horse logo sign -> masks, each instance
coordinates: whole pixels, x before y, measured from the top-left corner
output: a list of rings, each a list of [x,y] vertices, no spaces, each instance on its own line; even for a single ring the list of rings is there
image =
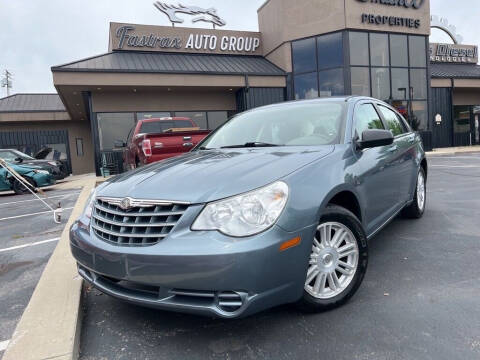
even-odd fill
[[[192,21],[194,23],[202,21],[208,23],[212,23],[214,28],[217,26],[225,26],[226,22],[218,16],[216,8],[209,8],[207,9],[195,6],[185,6],[181,4],[176,5],[169,5],[160,1],[156,1],[154,5],[157,9],[167,15],[173,26],[177,23],[183,23],[184,19],[180,18],[175,14],[180,13],[191,15],[200,15],[193,18]]]

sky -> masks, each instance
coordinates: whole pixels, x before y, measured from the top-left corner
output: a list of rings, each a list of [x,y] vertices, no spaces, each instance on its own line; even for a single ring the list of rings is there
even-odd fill
[[[158,25],[170,25],[167,17],[154,8],[152,0],[0,0],[0,71],[7,69],[14,75],[12,93],[32,93],[55,92],[52,80],[51,67],[99,54],[106,53],[108,49],[108,30],[109,22],[119,22]],[[457,32],[463,36],[465,44],[480,45],[480,34],[477,30],[478,14],[480,14],[480,0],[431,0],[431,13],[448,19],[449,23],[457,27]],[[235,30],[258,31],[257,10],[265,0],[186,0],[180,1],[168,0],[165,2],[174,4],[178,2],[188,5],[196,5],[202,7],[215,7],[220,15],[228,24],[221,29]],[[440,31],[433,31],[431,41],[447,42],[447,38]],[[6,96],[6,88],[0,88],[0,97]],[[196,27],[186,18],[185,26]],[[208,27],[209,25],[200,23],[199,27]]]

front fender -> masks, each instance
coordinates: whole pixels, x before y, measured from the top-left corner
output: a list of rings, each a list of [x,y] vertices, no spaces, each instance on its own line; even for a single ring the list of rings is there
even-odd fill
[[[349,167],[354,164],[356,160],[351,154],[350,147],[342,145],[336,145],[336,149],[331,153],[325,157],[317,161],[286,177],[284,180],[289,186],[290,192],[288,202],[284,212],[279,219],[277,224],[287,231],[295,231],[318,223],[329,201],[337,194],[342,191],[347,190],[353,193],[357,198],[361,209],[363,204],[355,188],[355,176],[349,176]]]

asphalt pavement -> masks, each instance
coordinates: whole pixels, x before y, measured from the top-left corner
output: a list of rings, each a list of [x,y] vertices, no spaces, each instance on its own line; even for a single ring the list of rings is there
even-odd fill
[[[52,203],[61,203],[63,209],[62,224],[54,224],[53,216],[43,204],[32,195],[22,195],[0,194],[0,359],[16,326],[26,307],[47,262],[56,245],[62,231],[80,192],[80,188],[70,190],[51,190],[45,191]]]
[[[81,340],[81,360],[120,359],[317,359],[368,359],[383,360],[407,359],[458,360],[480,359],[480,237],[479,233],[480,213],[480,153],[456,156],[434,157],[429,158],[428,198],[425,216],[420,220],[397,219],[371,240],[369,269],[361,288],[348,304],[333,311],[317,314],[303,314],[290,305],[275,308],[245,319],[235,320],[220,320],[153,310],[127,304],[102,294],[95,289],[87,288],[84,295],[84,317]]]

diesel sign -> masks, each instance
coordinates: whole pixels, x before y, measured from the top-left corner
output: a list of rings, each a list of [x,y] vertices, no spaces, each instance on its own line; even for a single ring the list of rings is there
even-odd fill
[[[462,45],[445,44],[441,44],[432,43],[430,46],[430,62],[457,63],[463,63],[476,64],[478,61],[478,46]]]
[[[366,3],[367,2],[380,4],[385,5],[394,6],[398,6],[408,8],[418,9],[421,8],[425,1],[426,0],[358,0],[358,1]]]

